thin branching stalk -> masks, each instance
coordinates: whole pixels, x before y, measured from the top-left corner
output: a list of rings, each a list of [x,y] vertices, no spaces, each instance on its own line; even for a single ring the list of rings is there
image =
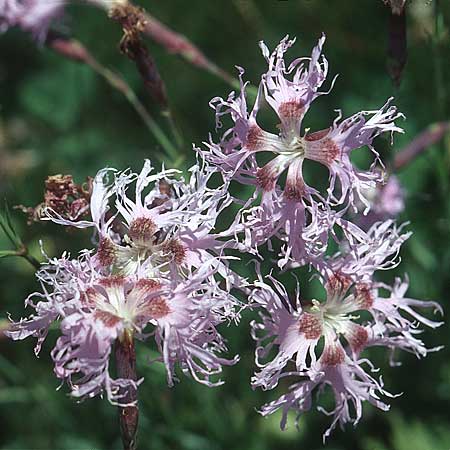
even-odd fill
[[[431,125],[424,131],[418,135],[407,145],[396,154],[393,166],[394,171],[398,171],[403,169],[415,159],[419,155],[426,150],[432,145],[440,141],[450,129],[450,122],[440,122]]]
[[[18,249],[16,253],[18,254],[16,255],[23,258],[27,261],[36,269],[40,269],[41,265],[40,263],[36,258],[29,254],[28,246],[23,245],[22,248]]]
[[[22,241],[20,237],[15,230],[12,223],[10,215],[9,210],[5,204],[4,212],[0,212],[0,228],[15,248],[14,250],[0,250],[0,258],[7,257],[22,257],[27,261],[36,269],[40,269],[40,262],[34,257],[29,253],[29,249]]]
[[[97,73],[101,76],[115,89],[122,93],[141,118],[149,130],[161,146],[168,154],[172,154],[176,153],[176,149],[166,134],[153,118],[131,88],[124,79],[114,72],[100,64],[88,51],[80,42],[55,33],[49,33],[46,43],[47,46],[55,51],[59,54],[76,61],[81,62],[91,67]]]
[[[213,62],[193,43],[189,39],[175,31],[154,17],[147,11],[142,8],[134,6],[132,2],[125,0],[117,0],[112,2],[99,2],[100,6],[104,8],[108,13],[111,16],[117,8],[125,8],[132,10],[139,15],[139,20],[141,32],[163,47],[170,53],[179,55],[189,63],[206,71],[215,76],[220,78],[235,89],[240,89],[240,81]],[[247,94],[251,99],[255,99],[257,95],[257,89],[251,85],[247,85]]]
[[[183,140],[176,124],[170,107],[165,84],[160,74],[155,61],[141,37],[141,33],[144,28],[142,24],[141,13],[140,9],[130,5],[118,5],[110,11],[110,17],[121,25],[123,32],[123,36],[120,43],[120,48],[123,54],[127,56],[135,65],[140,75],[144,85],[147,91],[153,100],[159,107],[163,116],[167,122],[177,147],[177,152],[167,152],[172,163],[181,156]]]

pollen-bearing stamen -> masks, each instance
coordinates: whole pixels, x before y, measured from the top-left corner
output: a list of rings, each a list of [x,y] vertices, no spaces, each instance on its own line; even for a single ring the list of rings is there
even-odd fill
[[[178,265],[182,264],[186,257],[186,249],[180,241],[175,238],[170,238],[161,244],[162,252],[166,255]]]
[[[129,236],[136,245],[143,245],[150,244],[153,242],[155,234],[158,228],[152,219],[147,217],[138,217],[132,221],[129,227],[128,232]]]
[[[113,264],[116,260],[117,256],[117,252],[115,244],[111,240],[110,238],[106,237],[101,237],[97,250],[97,257],[101,266],[109,266]]]

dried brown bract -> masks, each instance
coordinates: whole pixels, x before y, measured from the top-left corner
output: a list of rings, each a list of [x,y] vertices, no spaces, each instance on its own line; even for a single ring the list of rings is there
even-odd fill
[[[74,182],[72,175],[64,175],[59,174],[50,176],[46,179],[45,184],[44,201],[35,207],[26,207],[20,204],[14,208],[19,209],[28,214],[28,224],[40,221],[44,215],[46,210],[50,209],[65,219],[72,220],[76,220],[85,217],[89,214],[89,203],[92,190],[92,178],[88,177],[87,181],[81,185]]]
[[[146,25],[145,13],[143,9],[130,4],[124,5],[116,5],[110,12],[110,17],[121,24],[124,33],[119,45],[122,53],[135,63],[145,85],[153,99],[164,109],[168,107],[168,102],[165,85],[160,75],[153,58],[150,54],[141,37],[141,33],[145,31]]]

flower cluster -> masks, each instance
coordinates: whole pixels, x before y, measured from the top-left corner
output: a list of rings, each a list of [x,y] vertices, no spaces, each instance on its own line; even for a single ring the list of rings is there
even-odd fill
[[[216,376],[224,365],[235,364],[239,358],[225,359],[219,355],[226,350],[225,342],[216,328],[221,322],[238,320],[240,305],[230,292],[236,282],[242,287],[246,282],[230,272],[224,250],[229,244],[220,233],[214,233],[217,217],[231,200],[225,186],[218,189],[209,189],[206,184],[213,172],[206,167],[193,166],[189,183],[175,179],[176,171],[168,170],[153,174],[151,163],[147,160],[139,175],[128,171],[120,173],[107,169],[100,171],[94,180],[90,205],[91,220],[72,221],[49,209],[47,214],[57,223],[81,228],[95,227],[96,250],[83,252],[79,258],[73,259],[66,255],[59,259],[50,260],[37,274],[45,292],[33,294],[25,303],[36,311],[32,316],[15,323],[9,335],[15,340],[34,335],[39,339],[35,350],[38,354],[51,322],[61,318],[61,335],[52,353],[57,377],[68,380],[74,397],[94,396],[104,391],[111,402],[119,403],[140,383],[133,380],[113,379],[109,372],[109,362],[113,344],[127,332],[144,341],[153,335],[167,370],[168,382],[171,386],[176,379],[175,364],[198,381],[210,386],[222,383]],[[129,193],[134,184],[133,196]]]
[[[235,364],[237,358],[225,359],[226,344],[217,328],[223,322],[238,322],[243,305],[235,297],[237,289],[248,298],[247,304],[259,311],[259,319],[252,322],[252,337],[256,340],[256,372],[251,381],[253,388],[276,389],[284,380],[293,380],[288,392],[259,410],[265,416],[281,408],[283,429],[291,408],[300,415],[312,407],[312,394],[330,387],[336,402],[333,411],[317,408],[333,418],[325,438],[337,424],[356,423],[361,419],[363,401],[385,410],[389,409],[383,397],[392,397],[368,356],[367,349],[376,345],[390,349],[392,365],[396,350],[405,350],[421,358],[437,348],[428,349],[419,337],[421,325],[435,328],[442,323],[428,319],[421,310],[429,308],[442,313],[438,304],[407,297],[408,278],[395,278],[391,284],[377,280],[377,272],[398,266],[400,247],[411,236],[392,219],[403,209],[403,195],[394,176],[383,186],[382,165],[373,140],[383,133],[403,132],[396,122],[403,117],[389,99],[378,110],[360,111],[344,119],[340,111],[330,127],[316,132],[304,127],[303,120],[315,99],[330,92],[321,90],[328,73],[328,63],[321,52],[326,38],[322,35],[310,58],[298,58],[287,65],[284,54],[295,42],[285,37],[272,53],[263,42],[260,46],[269,68],[261,78],[253,105],[247,100],[244,70],[239,67],[241,92],[210,101],[216,115],[217,138],[211,136],[202,148],[197,148],[198,160],[187,183],[172,169],[155,173],[148,160],[140,173],[101,170],[92,182],[89,218],[67,213],[68,208],[48,208],[46,217],[65,226],[94,229],[95,250],[84,250],[78,259],[52,259],[37,273],[44,292],[32,294],[26,303],[35,310],[32,316],[15,323],[9,335],[14,339],[36,336],[38,353],[51,323],[60,319],[61,334],[52,353],[57,377],[67,380],[76,397],[94,396],[105,391],[110,401],[123,405],[142,380],[113,378],[108,370],[113,343],[130,334],[143,341],[153,336],[165,366],[170,386],[176,378],[176,367],[209,387],[221,383],[216,377],[225,365]],[[323,288],[322,299],[302,295],[306,280],[299,280],[294,294],[283,284],[300,267],[307,267]],[[326,188],[305,183],[305,160],[312,160],[327,168],[329,176]],[[254,279],[248,282],[229,268],[238,253],[256,259]],[[277,134],[260,127],[259,112],[267,105],[274,110],[280,122]],[[356,167],[351,158],[353,151],[368,151],[374,161],[366,171]],[[231,183],[244,185],[249,198],[232,197],[229,188]],[[263,274],[262,253],[275,263],[269,274]]]
[[[321,90],[328,74],[328,62],[321,54],[325,39],[322,35],[310,58],[297,58],[287,65],[284,54],[295,42],[286,37],[271,53],[264,43],[259,44],[269,69],[262,76],[255,102],[248,106],[244,70],[240,68],[241,93],[211,100],[211,106],[215,109],[217,130],[222,129],[226,119],[232,126],[219,134],[218,143],[211,137],[204,150],[199,150],[209,162],[219,168],[225,182],[232,180],[252,187],[254,193],[241,210],[236,228],[242,232],[236,237],[241,248],[258,256],[264,246],[282,270],[279,276],[303,266],[309,267],[323,287],[323,300],[302,298],[299,285],[295,295],[290,294],[273,270],[266,276],[260,271],[249,298],[250,304],[260,310],[260,320],[252,322],[252,336],[257,341],[256,356],[257,372],[252,379],[253,388],[273,389],[283,380],[293,380],[289,392],[259,410],[265,416],[282,408],[282,429],[286,424],[288,411],[292,409],[300,415],[312,407],[312,394],[329,386],[335,396],[335,408],[331,411],[321,410],[334,418],[324,437],[328,436],[336,424],[357,423],[361,417],[363,401],[367,401],[385,411],[389,407],[380,396],[392,396],[374,374],[377,370],[366,356],[366,348],[382,345],[392,351],[402,349],[421,357],[430,351],[418,337],[420,324],[435,328],[442,323],[428,320],[416,309],[427,308],[442,312],[438,304],[407,298],[408,279],[396,278],[392,285],[382,283],[375,278],[377,271],[397,267],[401,244],[410,236],[391,220],[403,210],[403,193],[394,175],[385,183],[381,162],[373,140],[382,133],[404,132],[395,121],[403,117],[388,99],[379,110],[359,112],[343,120],[340,110],[331,127],[313,132],[301,125],[315,98],[330,92]],[[329,181],[326,189],[308,185],[304,178],[304,163],[307,159],[320,163],[329,171]],[[258,123],[258,113],[267,104],[279,118],[278,133],[267,132]],[[367,171],[357,168],[350,158],[352,152],[367,148],[373,155],[373,162]]]

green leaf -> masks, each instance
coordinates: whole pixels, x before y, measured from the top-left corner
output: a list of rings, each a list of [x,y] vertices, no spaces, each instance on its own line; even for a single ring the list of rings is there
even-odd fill
[[[47,70],[36,77],[31,78],[26,82],[21,90],[21,102],[25,109],[40,119],[59,129],[66,130],[76,123],[82,114],[83,101],[93,95],[95,80],[93,73],[89,68],[69,62],[67,62],[59,66],[57,70],[52,66]]]

